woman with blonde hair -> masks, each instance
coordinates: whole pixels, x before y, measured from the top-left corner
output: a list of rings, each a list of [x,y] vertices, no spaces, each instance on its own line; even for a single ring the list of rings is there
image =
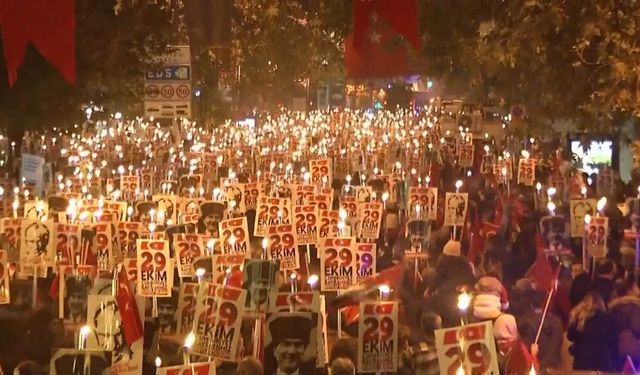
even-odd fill
[[[571,312],[568,333],[568,338],[573,344],[569,349],[574,358],[574,370],[605,371],[614,371],[617,345],[615,325],[612,316],[606,309],[603,299],[597,291],[591,291],[584,298]]]

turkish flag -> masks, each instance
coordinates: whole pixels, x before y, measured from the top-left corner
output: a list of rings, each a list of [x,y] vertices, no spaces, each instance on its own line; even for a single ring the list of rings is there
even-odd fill
[[[371,78],[382,78],[408,75],[409,71],[407,63],[406,48],[400,45],[393,45],[393,39],[396,35],[391,32],[382,28],[376,28],[357,48],[354,44],[354,36],[352,33],[345,41],[345,60],[347,77],[364,79]]]
[[[356,48],[361,48],[366,42],[367,33],[371,30],[370,18],[374,12],[382,19],[398,34],[404,37],[416,50],[420,49],[419,25],[418,21],[417,4],[416,0],[354,0],[353,20],[354,26],[354,30],[353,34]]]
[[[536,259],[524,276],[531,280],[534,285],[534,289],[538,291],[546,291],[552,289],[558,276],[556,271],[555,274],[546,256],[544,249],[544,244],[539,232],[537,233],[535,238],[536,250]],[[557,272],[561,269],[558,267]]]
[[[137,305],[131,290],[126,274],[125,267],[121,267],[117,277],[117,291],[116,300],[120,314],[124,331],[125,341],[130,347],[134,342],[143,337],[143,327],[138,310]]]
[[[0,28],[2,33],[4,53],[9,77],[9,85],[13,86],[16,80],[19,67],[24,62],[27,45],[30,41],[42,55],[46,59],[55,67],[70,84],[75,84],[76,80],[75,15],[75,0],[60,0],[56,1],[44,0],[0,0]]]

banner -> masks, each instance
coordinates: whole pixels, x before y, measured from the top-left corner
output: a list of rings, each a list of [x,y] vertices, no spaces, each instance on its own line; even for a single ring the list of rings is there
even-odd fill
[[[320,269],[321,291],[333,291],[344,290],[353,285],[356,279],[356,242],[354,238],[327,238],[322,241],[320,248],[321,258]]]
[[[138,256],[137,261],[138,270],[137,275],[137,294],[146,297],[160,297],[171,296],[171,289],[173,285],[173,265],[170,256],[168,242],[163,240],[139,239],[137,243]]]
[[[357,369],[359,373],[372,373],[389,371],[394,373],[397,369],[398,363],[398,302],[362,302],[359,309],[358,338],[358,352]]]
[[[465,222],[468,205],[468,193],[453,193],[447,192],[445,196],[445,202],[444,225],[457,226],[464,226]]]
[[[277,260],[280,262],[280,270],[295,270],[300,268],[300,255],[297,242],[293,232],[293,228],[291,224],[275,226],[269,227],[268,240],[268,259]]]
[[[294,215],[296,230],[296,238],[299,245],[318,244],[318,232],[317,228],[318,216],[318,210],[316,206],[312,205],[306,205],[302,206],[294,206]]]
[[[177,314],[177,336],[185,335],[194,330],[194,325],[193,325],[195,313],[196,299],[198,287],[198,284],[194,283],[183,282],[180,284]]]
[[[438,187],[409,187],[409,197],[408,214],[410,218],[433,220],[437,220],[438,191]]]
[[[0,305],[9,304],[10,302],[10,288],[9,279],[10,281],[9,273],[9,269],[7,268],[8,262],[7,263],[8,255],[6,250],[0,250]]]
[[[597,204],[596,199],[570,199],[570,211],[571,233],[571,238],[582,238],[584,235],[585,225],[584,218],[586,214],[594,216],[596,212]]]
[[[361,206],[359,214],[360,221],[359,230],[359,238],[374,239],[378,239],[380,234],[383,210],[383,203],[366,203]]]
[[[356,246],[356,268],[357,272],[356,279],[356,283],[359,283],[363,280],[374,275],[376,271],[376,260],[377,256],[376,245],[375,243],[358,243]]]
[[[240,254],[248,258],[251,256],[250,249],[248,225],[246,216],[243,217],[220,221],[220,229],[222,249],[225,254]]]
[[[526,186],[533,186],[535,182],[535,159],[525,158],[527,159],[523,158],[519,160],[518,167],[517,184],[523,184]]]
[[[246,294],[246,290],[220,286],[210,283],[203,283],[198,291],[195,315],[196,322],[195,341],[191,352],[217,359],[236,362],[238,358],[238,345],[241,334],[241,328]]]
[[[189,277],[194,277],[195,275],[194,259],[205,254],[205,249],[202,237],[201,235],[193,234],[187,234],[179,233],[174,239],[174,246],[176,257],[178,260],[178,274],[180,278]]]
[[[607,246],[608,224],[608,218],[606,217],[597,216],[592,218],[588,226],[588,252],[590,256],[596,258],[605,257],[608,251]]]
[[[181,365],[169,367],[161,367],[156,369],[156,375],[216,375],[216,362],[208,362],[206,363],[194,363],[187,365]]]
[[[481,323],[469,324],[462,326],[435,330],[436,345],[438,356],[440,374],[455,375],[460,373],[460,367],[467,374],[491,375],[499,373],[497,356],[493,330],[492,322],[489,321]]]

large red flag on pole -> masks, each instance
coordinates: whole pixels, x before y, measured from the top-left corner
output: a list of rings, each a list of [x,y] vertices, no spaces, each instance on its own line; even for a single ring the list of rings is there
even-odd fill
[[[138,310],[136,302],[132,293],[130,285],[126,274],[125,267],[121,267],[117,275],[117,291],[116,300],[120,314],[124,330],[124,334],[127,345],[131,346],[134,342],[143,337],[143,327]]]

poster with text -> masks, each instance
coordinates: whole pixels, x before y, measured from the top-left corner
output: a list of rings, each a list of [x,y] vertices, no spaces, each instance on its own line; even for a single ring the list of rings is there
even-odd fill
[[[588,252],[590,256],[595,258],[604,257],[607,255],[607,247],[608,225],[608,217],[596,216],[598,217],[592,217],[588,227]]]
[[[193,353],[199,354],[217,359],[236,362],[239,354],[238,345],[241,334],[241,327],[246,295],[246,290],[227,287],[210,283],[205,283],[198,289],[195,317],[196,321],[195,340],[192,349]]]
[[[355,238],[327,238],[321,241],[320,250],[321,256],[320,271],[321,291],[336,291],[346,289],[354,284],[356,279],[356,242]]]
[[[269,228],[268,239],[268,259],[280,261],[280,270],[295,270],[300,268],[300,254],[298,250],[298,244],[295,237],[292,224],[274,226]]]
[[[361,281],[374,275],[376,271],[376,256],[377,258],[376,243],[357,243],[356,248],[356,268],[357,272],[356,279],[356,283],[360,283]]]
[[[275,198],[260,196],[258,200],[258,205],[256,211],[254,231],[254,235],[259,236],[265,236],[271,227],[281,225],[289,221],[289,211],[288,206],[286,206],[287,199],[281,198]]]
[[[438,192],[438,188],[434,187],[409,187],[409,203],[408,207],[409,211],[408,213],[410,218],[420,219],[435,220],[437,219]]]
[[[137,240],[142,238],[143,229],[141,222],[118,222],[118,233],[120,240],[121,251],[124,258],[137,258]]]
[[[222,250],[224,254],[240,254],[247,258],[251,257],[250,250],[249,235],[246,215],[242,217],[220,221],[220,230]]]
[[[242,271],[244,263],[246,257],[242,254],[215,254],[212,258],[213,263],[212,267],[213,282],[220,285],[229,285],[230,279],[233,276]]]
[[[383,203],[373,202],[375,203],[366,203],[361,205],[359,215],[360,221],[358,238],[375,239],[379,239],[380,234],[383,210]]]
[[[205,249],[202,235],[190,234],[179,233],[174,239],[174,245],[176,257],[178,262],[177,266],[178,270],[178,274],[180,278],[195,276],[195,269],[193,265],[193,260],[205,253]]]
[[[103,271],[112,270],[115,263],[115,255],[113,251],[112,224],[110,223],[101,223],[93,225],[96,233],[95,242],[96,252],[98,269]]]
[[[21,229],[23,218],[2,218],[0,221],[0,231],[3,235],[3,248],[7,251],[8,261],[11,262],[18,262],[20,255],[20,247],[19,249]]]
[[[170,257],[168,242],[163,240],[141,239],[137,241],[137,251],[138,255],[137,260],[138,271],[137,276],[137,293],[142,296],[149,297],[166,297],[171,296],[171,289],[173,285],[173,263]]]
[[[318,218],[318,210],[316,206],[312,205],[305,205],[303,206],[294,206],[294,218],[296,230],[296,236],[298,245],[318,244],[318,232],[317,228]]]
[[[397,371],[398,361],[398,302],[371,302],[362,302],[359,307],[358,340],[358,348],[357,371],[361,373],[371,373],[388,371],[393,372]]]
[[[316,194],[317,188],[315,185],[294,184],[292,188],[293,197],[292,198],[294,204],[300,206],[309,205],[313,203],[314,198]]]
[[[318,230],[319,234],[319,241],[324,238],[335,237],[338,235],[338,227],[337,225],[340,219],[338,211],[330,210],[324,210],[322,209],[319,211],[320,225]]]
[[[458,166],[465,168],[469,168],[473,167],[474,155],[474,148],[473,143],[469,142],[467,143],[463,143],[458,145]]]
[[[517,183],[519,184],[523,184],[526,186],[533,186],[535,181],[535,159],[527,158],[523,158],[519,160],[518,166]]]
[[[436,345],[438,356],[439,366],[441,374],[452,375],[458,374],[461,367],[465,374],[491,375],[499,373],[496,346],[494,338],[492,322],[489,321],[481,323],[469,324],[462,326],[435,330]]]
[[[186,335],[194,329],[193,323],[195,314],[196,298],[198,287],[197,283],[182,282],[180,285],[179,294],[177,313],[177,335]]]
[[[56,223],[53,224],[55,235],[55,255],[59,261],[59,265],[68,265],[73,264],[76,258],[76,254],[80,254],[81,235],[82,229],[80,225],[72,224],[64,224]]]
[[[317,159],[309,161],[309,169],[311,177],[311,183],[315,185],[321,184],[325,181],[329,186],[333,180],[332,171],[331,159]]]
[[[137,200],[137,195],[140,191],[140,185],[139,176],[131,175],[124,175],[120,177],[120,196],[122,201],[132,202]]]

